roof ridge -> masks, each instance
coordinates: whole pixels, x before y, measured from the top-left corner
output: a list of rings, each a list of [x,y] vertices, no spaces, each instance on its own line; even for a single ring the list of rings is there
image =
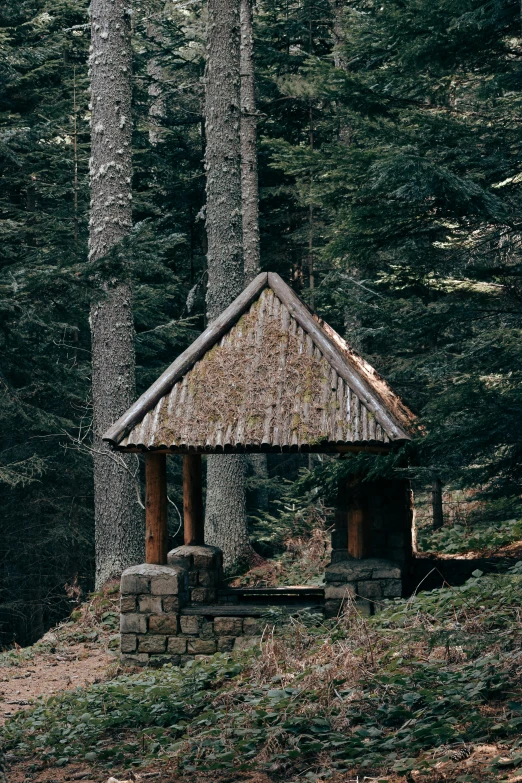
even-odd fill
[[[136,401],[103,435],[101,439],[116,446],[123,439],[145,414],[151,410],[157,403],[188,370],[234,325],[268,284],[268,274],[264,272],[259,274],[219,316],[211,322],[198,338],[188,347]]]
[[[270,288],[294,319],[309,336],[330,366],[348,385],[387,434],[394,439],[410,439],[413,428],[414,416],[382,377],[363,358],[358,355],[334,329],[321,319],[299,298],[288,284],[276,273],[265,272],[258,275],[244,290],[161,375],[111,427],[101,438],[116,447],[159,401],[230,330],[251,306],[265,288]]]

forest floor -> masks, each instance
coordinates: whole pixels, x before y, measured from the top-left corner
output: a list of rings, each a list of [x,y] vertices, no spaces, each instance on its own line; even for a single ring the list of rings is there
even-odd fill
[[[0,654],[0,714],[4,725],[0,735],[5,750],[9,783],[62,783],[80,780],[86,783],[188,783],[483,783],[522,783],[522,565],[521,561],[507,572],[483,576],[478,570],[466,584],[385,602],[376,616],[364,619],[351,605],[337,620],[325,621],[309,614],[297,619],[274,613],[268,616],[262,646],[238,659],[222,655],[209,656],[183,668],[167,666],[157,670],[122,669],[118,661],[118,584],[109,585],[73,611],[70,620],[54,628],[33,646]],[[295,546],[293,559],[282,566],[314,581],[326,553],[320,534],[312,548]],[[247,579],[270,581],[275,577],[266,566]],[[522,551],[520,541],[505,553],[512,557]],[[271,566],[280,575],[282,564]]]

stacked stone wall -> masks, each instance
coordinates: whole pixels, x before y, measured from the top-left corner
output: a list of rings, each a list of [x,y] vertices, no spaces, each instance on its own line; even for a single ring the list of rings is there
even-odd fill
[[[123,663],[140,666],[160,666],[166,663],[181,665],[191,660],[219,652],[237,652],[259,644],[265,622],[257,617],[220,615],[220,607],[215,603],[222,572],[222,551],[213,547],[181,547],[169,553],[167,566],[139,565],[126,570],[121,577],[121,612],[120,619],[121,641],[121,659]],[[223,613],[230,608],[223,606]]]
[[[325,617],[334,617],[340,614],[344,604],[348,601],[353,602],[360,613],[368,616],[377,610],[382,599],[400,597],[403,590],[401,569],[397,564],[384,559],[370,558],[364,560],[342,559],[338,556],[325,570]]]

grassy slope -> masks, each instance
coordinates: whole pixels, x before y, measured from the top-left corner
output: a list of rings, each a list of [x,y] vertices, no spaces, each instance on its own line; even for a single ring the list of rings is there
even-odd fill
[[[517,780],[516,769],[522,762],[522,686],[521,568],[504,575],[473,578],[462,588],[437,590],[411,599],[389,602],[378,616],[366,621],[350,609],[339,621],[315,626],[312,618],[286,624],[274,634],[268,621],[262,651],[256,656],[235,661],[221,655],[185,668],[122,674],[82,690],[65,692],[8,721],[3,733],[4,745],[17,755],[64,766],[75,758],[116,771],[132,765],[156,765],[161,758],[172,773],[194,775],[199,771],[234,773],[250,769],[266,773],[271,780],[350,780],[357,775],[383,780],[432,781]]]

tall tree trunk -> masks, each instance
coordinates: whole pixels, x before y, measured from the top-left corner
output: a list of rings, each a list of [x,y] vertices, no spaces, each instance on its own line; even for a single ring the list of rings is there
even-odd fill
[[[163,126],[166,115],[166,104],[163,84],[165,76],[161,61],[160,52],[156,52],[150,58],[147,65],[147,74],[150,79],[148,87],[149,105],[149,142],[153,147],[165,140],[165,130]],[[152,46],[158,49],[165,43],[161,25],[157,20],[160,12],[157,8],[152,13],[153,20],[148,24],[146,32]]]
[[[257,118],[255,98],[255,86],[253,36],[253,17],[252,0],[241,0],[240,13],[241,40],[240,45],[240,56],[241,120],[240,124],[241,144],[242,231],[243,239],[245,283],[249,283],[260,272],[259,198],[257,148]],[[249,459],[253,473],[260,482],[257,492],[257,507],[264,510],[268,507],[268,477],[267,456],[263,454],[252,454]]]
[[[241,83],[241,177],[242,199],[242,221],[245,282],[249,283],[259,272],[260,264],[259,210],[257,149],[257,121],[255,99],[255,86],[253,50],[252,0],[241,0],[240,14],[241,30],[240,63]]]
[[[207,205],[206,210],[208,282],[207,297],[207,313],[209,320],[215,319],[242,290],[244,285],[242,234],[240,128],[240,18],[239,0],[208,0],[207,53],[205,89],[206,150],[205,155]],[[207,473],[206,541],[223,549],[225,569],[230,572],[243,562],[250,560],[252,554],[246,523],[245,457],[241,455],[218,455],[207,458]]]
[[[91,307],[93,434],[96,571],[96,586],[100,586],[109,578],[118,576],[124,568],[142,561],[144,554],[144,528],[138,503],[134,474],[137,469],[136,458],[111,453],[107,445],[101,441],[101,435],[131,404],[135,395],[134,333],[130,285],[125,281],[114,279],[105,282],[97,300]],[[132,219],[131,166],[131,76],[132,60],[129,0],[91,0],[91,45],[90,66],[91,88],[91,154],[90,167],[91,211],[89,229],[89,259],[94,262],[101,258],[130,231]]]

